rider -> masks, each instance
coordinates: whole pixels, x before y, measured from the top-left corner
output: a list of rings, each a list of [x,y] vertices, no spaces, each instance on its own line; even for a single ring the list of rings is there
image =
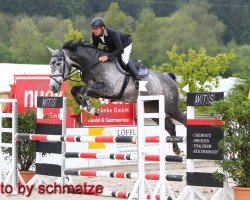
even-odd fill
[[[99,43],[106,45],[111,52],[109,55],[100,56],[99,59],[100,62],[104,62],[112,58],[121,56],[121,58],[123,62],[129,71],[138,86],[138,82],[140,79],[138,72],[135,66],[131,60],[129,59],[132,47],[132,39],[130,35],[122,33],[116,30],[108,28],[105,26],[105,22],[103,18],[101,17],[96,17],[91,21],[92,35],[93,46],[97,48]]]

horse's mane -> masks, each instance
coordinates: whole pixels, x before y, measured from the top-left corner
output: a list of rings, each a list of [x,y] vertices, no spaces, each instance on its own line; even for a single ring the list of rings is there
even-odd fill
[[[91,43],[87,41],[85,42],[78,40],[80,41],[75,41],[71,40],[67,42],[63,45],[63,47],[61,48],[66,49],[67,49],[71,51],[76,51],[78,47],[88,47],[96,49],[95,47],[90,44]]]

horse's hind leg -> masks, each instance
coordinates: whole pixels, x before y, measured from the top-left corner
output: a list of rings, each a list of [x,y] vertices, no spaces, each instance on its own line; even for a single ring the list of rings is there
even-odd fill
[[[186,115],[179,109],[177,110],[173,113],[172,112],[171,117],[181,123],[185,126],[186,126]]]
[[[176,132],[175,125],[171,120],[172,119],[166,118],[165,119],[165,130],[172,136],[176,136]],[[181,152],[181,151],[177,143],[175,141],[173,144],[173,150],[175,154],[179,155]],[[154,121],[158,124],[159,124],[159,119],[151,119]]]

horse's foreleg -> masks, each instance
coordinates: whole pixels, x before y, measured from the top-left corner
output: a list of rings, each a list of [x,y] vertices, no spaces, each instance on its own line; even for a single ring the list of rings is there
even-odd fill
[[[71,93],[78,104],[80,109],[85,111],[92,115],[94,115],[98,116],[99,114],[96,108],[92,107],[90,103],[89,98],[87,95],[87,92],[88,86],[75,86],[71,88]]]
[[[176,127],[174,123],[173,123],[171,119],[167,118],[165,118],[165,128],[171,136],[176,136]],[[181,151],[177,143],[175,141],[173,144],[173,150],[175,154],[179,155],[181,152]]]
[[[79,94],[80,94],[80,93],[82,86],[73,86],[71,90],[71,93],[75,100],[79,106],[83,104],[84,103],[82,99]]]

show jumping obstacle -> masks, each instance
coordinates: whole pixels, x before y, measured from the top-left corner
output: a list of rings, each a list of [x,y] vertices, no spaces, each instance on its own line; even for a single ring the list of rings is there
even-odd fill
[[[165,175],[165,161],[175,162],[173,161],[182,162],[183,158],[176,156],[166,156],[165,148],[164,144],[167,142],[184,142],[184,137],[170,137],[166,135],[165,126],[165,118],[164,107],[164,100],[163,96],[138,97],[138,113],[143,113],[138,115],[138,137],[126,136],[85,136],[65,135],[65,109],[66,111],[65,102],[65,98],[53,97],[38,97],[37,104],[38,114],[36,134],[30,134],[20,133],[16,135],[16,139],[29,140],[33,140],[37,141],[39,152],[48,153],[48,144],[53,145],[56,143],[63,145],[67,142],[91,142],[114,143],[129,143],[138,145],[138,155],[125,156],[128,158],[137,159],[138,163],[138,173],[132,172],[112,172],[84,170],[73,170],[65,169],[65,160],[63,157],[61,166],[52,164],[39,163],[40,158],[36,164],[36,176],[27,184],[31,185],[38,181],[46,183],[48,181],[39,175],[61,176],[61,180],[57,179],[56,182],[61,182],[63,185],[66,176],[74,175],[85,176],[97,176],[119,178],[137,178],[136,183],[131,193],[125,193],[130,195],[129,199],[135,198],[144,199],[146,197],[150,199],[165,199],[166,182],[171,197],[175,199],[174,194],[167,182],[170,181],[183,181],[183,175]],[[150,118],[152,117],[157,117],[160,121],[158,130],[156,127],[156,132],[159,136],[144,136],[144,118]],[[42,119],[43,111],[42,109],[47,107],[52,108],[59,108],[61,113],[61,120],[54,120]],[[145,161],[160,161],[160,174],[155,174],[145,173],[144,170]],[[159,100],[159,113],[146,113],[144,116],[144,110],[143,106],[145,101],[149,101],[152,100]],[[160,155],[154,155],[145,152],[145,143],[159,143],[160,147]],[[61,151],[55,150],[50,150],[49,153],[58,153],[66,156],[64,158],[71,158],[76,155],[65,151],[65,147],[61,146]],[[149,187],[149,184],[144,185],[147,180],[157,180],[158,182],[154,190]],[[146,196],[145,192],[145,186],[147,186],[151,194]],[[46,144],[45,149],[39,146]],[[113,157],[114,159],[122,156],[118,155]],[[94,155],[98,157],[98,153]],[[61,170],[61,174],[57,173]],[[160,191],[160,195],[156,194]],[[51,134],[44,134],[48,132]]]
[[[138,159],[136,154],[108,154],[98,153],[80,152],[67,152],[64,154],[65,158],[75,158],[94,159],[103,159],[120,160],[136,160]],[[170,162],[183,162],[183,157],[177,156],[168,155],[166,156],[165,157],[165,161]],[[149,155],[145,155],[145,161],[158,161],[160,160],[160,156],[158,155],[153,155],[147,154]]]
[[[79,176],[96,177],[103,177],[118,178],[133,179],[138,178],[138,173],[124,172],[113,172],[105,171],[87,170],[75,170],[68,169],[64,170],[64,172],[65,175]],[[165,179],[168,181],[175,181],[182,182],[183,180],[183,176],[181,175],[166,175]],[[160,176],[160,174],[149,173],[145,173],[145,179],[148,180],[159,180]]]
[[[17,131],[17,100],[15,99],[0,99],[0,157],[2,157],[2,160],[0,160],[1,165],[0,166],[0,185],[2,182],[5,186],[6,185],[10,183],[12,185],[13,191],[17,191],[17,177],[21,178],[17,171],[17,155],[15,141],[15,135]],[[10,171],[7,174],[6,171],[3,165],[4,161],[3,154],[3,148],[11,148],[12,150],[12,158]],[[12,142],[10,143],[4,143],[2,137],[4,132],[6,134],[11,134]],[[3,127],[3,123],[2,122],[3,118],[10,118],[11,120],[11,128],[7,128]],[[9,104],[12,108],[12,112],[10,113],[4,113],[3,111],[3,107],[5,104]],[[20,179],[23,184],[25,182],[21,179]]]
[[[222,160],[223,156],[218,146],[219,141],[223,138],[224,134],[222,130],[218,126],[222,125],[222,121],[215,119],[195,119],[195,106],[211,106],[212,102],[220,100],[224,97],[224,92],[211,92],[209,93],[188,93],[187,96],[187,156],[186,164],[187,162],[186,183],[186,188],[181,192],[177,198],[177,200],[195,199],[196,195],[200,199],[207,199],[197,188],[197,186],[212,187],[219,188],[210,200],[233,200],[232,192],[229,191],[227,184],[222,182],[218,181],[214,178],[212,173],[200,172],[195,171],[195,159],[204,160]]]
[[[20,133],[15,135],[17,139],[37,140],[37,150],[38,154],[36,166],[36,176],[27,184],[31,185],[37,182],[48,184],[49,182],[42,175],[61,177],[55,181],[64,184],[65,180],[71,176],[105,177],[116,178],[138,178],[131,192],[112,191],[104,190],[100,196],[104,196],[133,199],[133,198],[146,199],[166,199],[166,188],[171,198],[176,200],[193,199],[197,196],[204,200],[208,199],[197,189],[197,186],[214,187],[221,187],[210,200],[229,199],[233,199],[225,183],[218,182],[212,179],[212,173],[195,172],[194,159],[213,160],[224,158],[218,150],[218,141],[223,138],[223,133],[220,132],[218,127],[213,127],[214,124],[221,125],[221,120],[206,120],[194,119],[194,106],[210,106],[211,102],[220,99],[224,95],[221,93],[192,93],[187,96],[188,105],[187,109],[188,113],[187,128],[187,139],[180,137],[171,138],[166,136],[164,125],[165,112],[161,108],[158,113],[144,113],[144,101],[158,100],[159,104],[159,108],[164,105],[163,96],[154,96],[138,97],[138,137],[116,136],[95,136],[91,137],[73,136],[66,136],[66,99],[59,97],[38,97],[37,123],[36,134],[30,134]],[[138,160],[138,173],[132,172],[98,171],[92,170],[79,170],[65,169],[65,158],[94,159]],[[183,175],[166,175],[165,170],[165,162],[182,162],[184,158],[176,156],[166,156],[165,147],[166,142],[171,142],[175,141],[182,142],[187,140],[187,168],[186,177],[187,186],[176,198],[168,182],[169,181],[183,181]],[[99,153],[77,152],[66,152],[65,146],[66,142],[96,142],[119,143],[137,143],[138,149],[137,155],[133,154],[111,154]],[[150,118],[153,116],[159,118],[159,125],[156,129],[156,133],[161,133],[157,136],[144,136],[145,129],[144,118]],[[39,163],[42,152],[54,153],[61,154],[62,158],[61,165]],[[43,108],[60,108],[60,120],[48,119],[43,119]],[[159,161],[160,173],[145,173],[145,161]],[[144,147],[145,143],[159,143],[159,155],[150,154],[150,152],[146,152]],[[158,180],[154,190],[149,187],[148,180]],[[146,186],[150,194],[145,193]],[[44,135],[48,132],[50,135]]]
[[[160,143],[164,152],[163,146],[165,142],[182,142],[184,137],[169,137],[165,134],[159,134],[160,133],[166,133],[164,127],[165,120],[164,105],[164,100],[163,96],[157,96],[153,97],[145,97],[145,99],[139,97],[138,100],[142,106],[144,101],[155,100],[159,100],[159,113],[152,113],[152,116],[148,113],[140,119],[138,118],[143,124],[138,123],[138,141],[137,137],[123,136],[76,136],[65,135],[65,120],[66,122],[65,112],[66,108],[65,103],[65,98],[53,97],[38,97],[37,104],[37,123],[36,134],[32,134],[20,133],[16,135],[16,139],[29,140],[33,140],[37,141],[37,149],[43,153],[48,153],[48,149],[41,146],[45,144],[57,145],[55,149],[50,148],[49,153],[58,153],[66,156],[65,145],[66,142],[93,142],[116,143],[130,143],[134,144],[137,143],[138,147],[138,156],[136,157],[139,163],[138,172],[140,173],[130,172],[126,173],[120,172],[86,171],[80,170],[82,171],[71,170],[65,169],[65,159],[62,159],[61,165],[39,163],[40,159],[38,155],[36,166],[36,176],[27,184],[30,185],[39,182],[47,183],[46,179],[40,175],[60,176],[61,180],[58,179],[55,181],[64,184],[66,176],[73,175],[83,175],[88,176],[92,175],[119,178],[125,177],[130,178],[137,178],[137,181],[132,191],[129,195],[129,199],[136,197],[143,200],[146,197],[150,199],[163,199],[165,195],[166,186],[165,182],[170,181],[182,181],[183,176],[179,175],[171,176],[166,176],[165,171],[165,160],[177,161],[180,162],[180,158],[173,156],[166,156],[166,153],[160,151],[160,155],[145,155],[144,146],[145,143]],[[140,126],[144,127],[144,118],[153,117],[158,117],[160,121],[160,129],[155,128],[159,136],[149,136],[145,137],[143,132],[140,130]],[[144,170],[145,160],[156,160],[160,161],[160,174],[155,174],[145,173]],[[60,116],[60,120],[54,120],[42,119],[43,115],[43,108],[59,108],[61,113]],[[149,189],[150,195],[145,194],[145,180],[159,180],[154,191],[150,188]],[[169,186],[171,196],[174,198],[174,194]],[[160,195],[157,195],[158,190],[160,190]],[[62,149],[58,151],[58,145]],[[48,131],[50,135],[45,135]],[[43,143],[45,142],[54,142],[52,143]],[[61,174],[57,172],[61,170]],[[136,192],[138,188],[139,193]],[[137,112],[139,113],[143,110]]]
[[[136,136],[79,136],[71,135],[61,136],[55,135],[35,134],[31,134],[21,133],[16,136],[16,139],[27,140],[41,141],[54,142],[81,142],[110,143],[136,143]],[[146,137],[145,138],[145,143],[159,143],[159,136],[148,136]],[[176,137],[178,136],[171,137],[169,136],[165,138],[165,142],[183,142],[183,137]]]

